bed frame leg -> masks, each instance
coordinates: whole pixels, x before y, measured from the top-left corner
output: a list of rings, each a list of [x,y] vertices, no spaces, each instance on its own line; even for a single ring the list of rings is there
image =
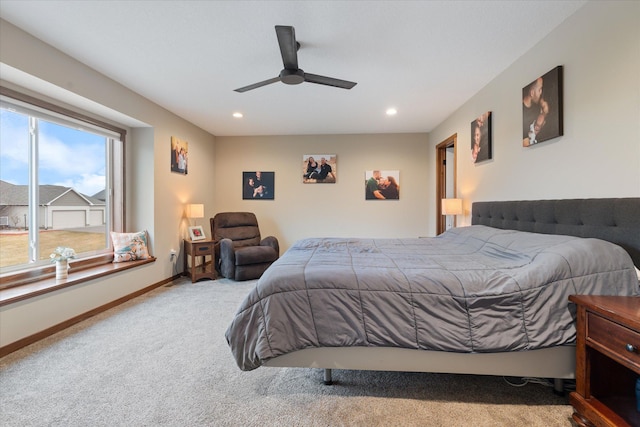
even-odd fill
[[[561,396],[564,396],[564,380],[560,378],[555,378],[554,381],[554,386],[553,390],[554,394]]]
[[[324,369],[324,384],[327,385],[331,385],[333,384],[332,379],[332,370],[330,369]]]

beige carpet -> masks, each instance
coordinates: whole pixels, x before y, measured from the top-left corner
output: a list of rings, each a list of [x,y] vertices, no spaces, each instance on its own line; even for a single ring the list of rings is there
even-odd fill
[[[237,368],[224,339],[224,332],[235,310],[254,282],[237,283],[226,280],[191,283],[185,280],[160,288],[24,349],[0,359],[0,424],[6,426],[398,426],[570,426],[571,409],[566,398],[554,395],[549,387],[537,384],[514,388],[499,377],[391,372],[334,371],[334,386],[323,386],[321,370],[305,369],[262,368],[244,373]]]

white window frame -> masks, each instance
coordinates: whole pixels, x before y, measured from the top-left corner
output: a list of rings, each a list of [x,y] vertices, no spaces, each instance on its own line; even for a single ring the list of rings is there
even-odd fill
[[[45,260],[39,260],[37,243],[39,227],[37,207],[39,201],[37,167],[30,167],[38,161],[37,145],[35,141],[37,133],[37,118],[63,125],[83,129],[106,137],[108,141],[105,155],[107,159],[106,186],[105,190],[107,215],[105,227],[105,249],[80,255],[78,259],[81,265],[83,259],[87,260],[86,265],[92,265],[110,262],[112,257],[112,247],[109,235],[110,231],[121,231],[125,229],[125,154],[126,131],[102,120],[74,111],[59,106],[5,87],[0,85],[0,101],[4,106],[29,116],[30,138],[29,157],[30,161],[29,180],[29,204],[32,211],[29,223],[29,263],[1,268],[0,275],[2,279],[1,289],[23,284],[25,274],[31,278],[37,278],[40,270],[43,274],[51,264]]]

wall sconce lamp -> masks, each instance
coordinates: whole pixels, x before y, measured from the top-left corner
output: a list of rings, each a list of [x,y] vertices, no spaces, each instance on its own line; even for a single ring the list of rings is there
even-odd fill
[[[204,205],[202,204],[188,204],[186,207],[186,214],[187,218],[191,218],[195,219],[200,218],[204,218]]]
[[[454,198],[448,199],[442,199],[441,201],[442,211],[442,215],[449,216],[454,216],[463,214],[463,210],[462,199]],[[454,225],[450,222],[446,227],[447,230],[451,228]]]

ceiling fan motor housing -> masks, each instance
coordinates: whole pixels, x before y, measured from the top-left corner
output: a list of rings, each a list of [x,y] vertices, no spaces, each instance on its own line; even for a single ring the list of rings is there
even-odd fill
[[[287,69],[283,69],[280,73],[280,78],[282,82],[286,84],[293,85],[299,84],[305,81],[304,71],[300,69],[294,70]]]

